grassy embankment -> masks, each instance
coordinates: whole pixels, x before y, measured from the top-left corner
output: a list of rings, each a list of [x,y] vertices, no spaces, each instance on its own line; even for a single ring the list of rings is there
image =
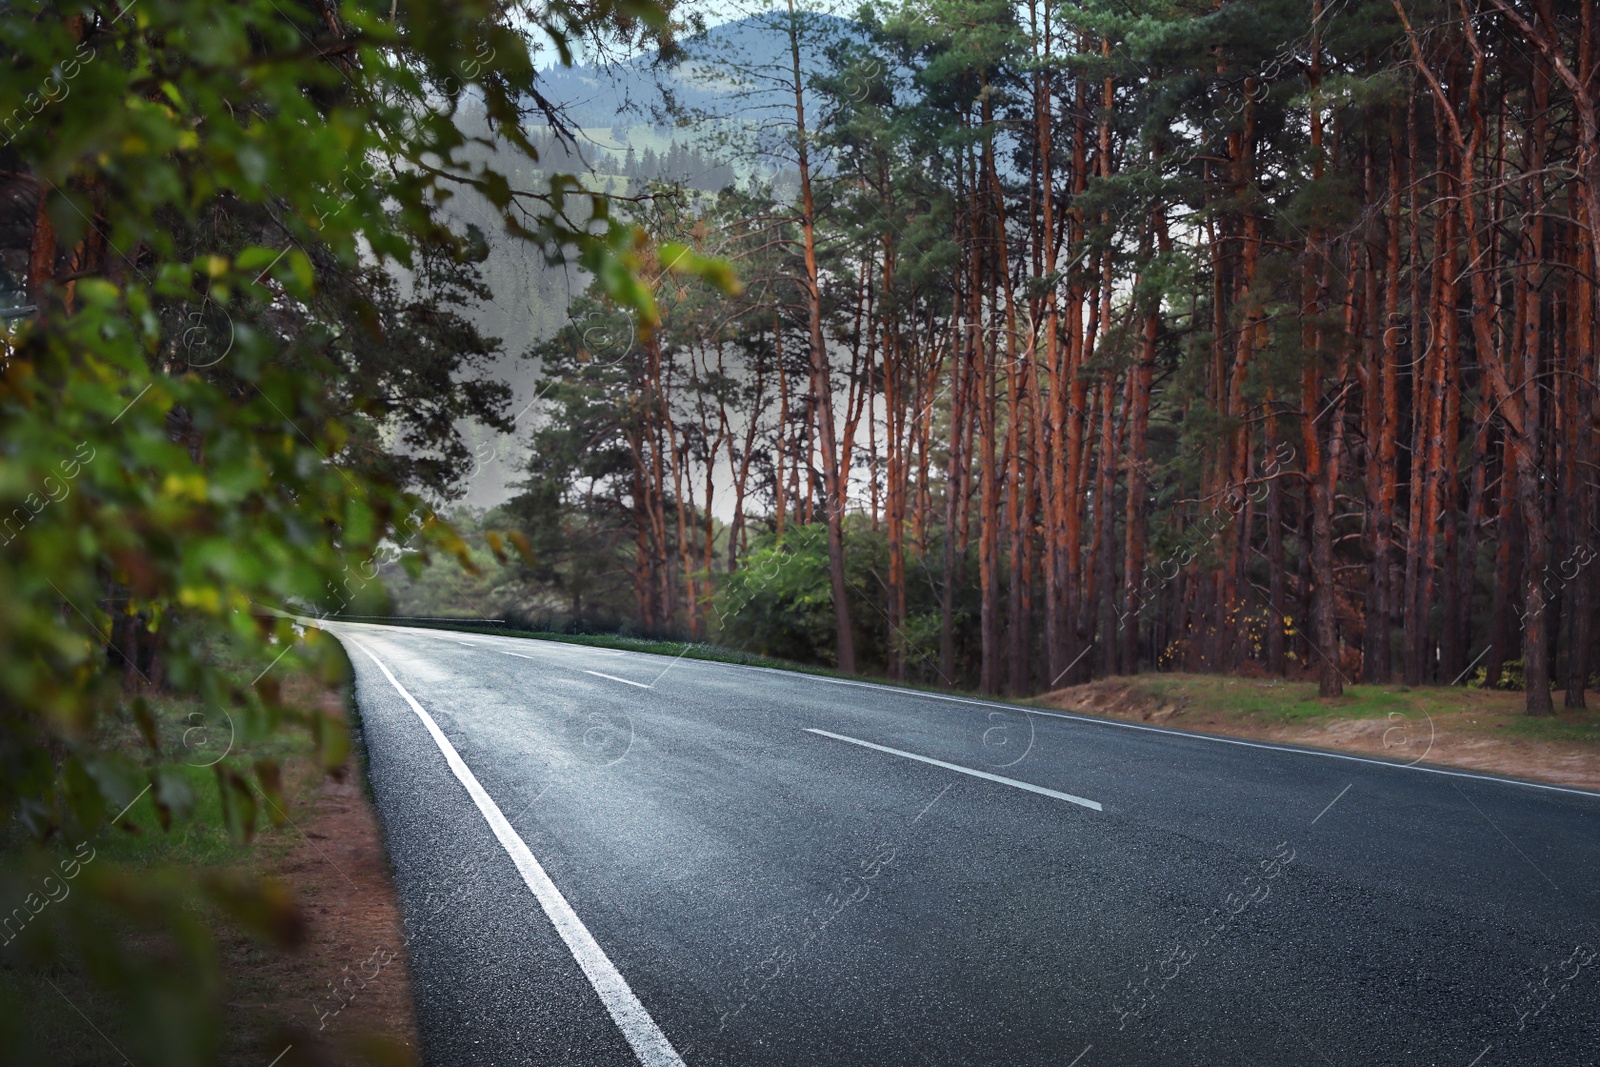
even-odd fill
[[[1172,673],[1143,675],[1130,679],[1114,679],[1097,685],[1123,682],[1129,695],[1121,701],[1129,710],[1175,708],[1168,721],[1201,720],[1254,727],[1327,725],[1330,721],[1402,718],[1419,721],[1428,719],[1534,741],[1600,744],[1600,715],[1593,711],[1561,712],[1553,717],[1534,718],[1523,714],[1524,693],[1468,687],[1348,685],[1342,697],[1325,700],[1317,696],[1317,683],[1217,675]],[[1560,693],[1554,701],[1560,708]],[[1600,696],[1592,698],[1600,706]]]

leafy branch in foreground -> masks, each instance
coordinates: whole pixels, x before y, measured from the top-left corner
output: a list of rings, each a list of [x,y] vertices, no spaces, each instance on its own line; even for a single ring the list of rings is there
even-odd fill
[[[669,7],[647,0],[557,6],[417,0],[403,6],[306,0],[146,0],[128,3],[18,4],[0,20],[1,262],[7,330],[0,337],[0,644],[0,816],[5,832],[6,883],[116,825],[149,834],[194,816],[195,795],[154,725],[150,695],[168,689],[232,711],[248,736],[308,727],[331,770],[345,759],[338,725],[281,697],[271,667],[287,654],[326,664],[328,648],[300,641],[290,622],[261,605],[327,606],[396,541],[417,557],[461,544],[414,492],[448,495],[467,457],[454,428],[466,416],[501,425],[507,392],[486,373],[499,341],[479,335],[463,312],[486,294],[476,273],[486,235],[447,224],[441,209],[459,187],[486,195],[505,233],[592,272],[610,297],[648,325],[656,320],[650,292],[634,278],[641,235],[609,214],[607,202],[559,178],[534,196],[517,192],[500,163],[508,155],[537,158],[522,123],[552,110],[538,92],[534,55],[547,45],[567,59],[573,41],[670,43]],[[41,921],[17,942],[37,963],[80,964],[120,1001],[149,1006],[133,1039],[143,1062],[214,1063],[220,1001],[206,937],[184,903],[196,889],[243,924],[281,940],[292,931],[284,902],[270,885],[129,881],[103,865],[80,889],[102,936],[62,941]],[[229,762],[215,771],[230,830],[247,839],[258,814],[276,811],[277,767]],[[265,667],[248,686],[226,678],[195,631],[226,631],[242,659]],[[142,744],[117,742],[132,723]]]

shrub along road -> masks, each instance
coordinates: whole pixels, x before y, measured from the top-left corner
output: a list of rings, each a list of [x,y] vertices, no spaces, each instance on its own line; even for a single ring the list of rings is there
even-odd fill
[[[1195,1064],[1586,1064],[1600,1042],[1600,796],[1572,789],[1159,729],[802,674],[488,635],[336,623],[354,666],[373,787],[405,915],[424,1051],[432,1064]]]

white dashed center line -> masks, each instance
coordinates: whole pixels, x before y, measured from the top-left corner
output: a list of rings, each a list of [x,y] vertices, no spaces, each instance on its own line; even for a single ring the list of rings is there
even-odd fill
[[[820,729],[808,728],[808,732],[957,772],[1079,805],[1097,811],[1103,810],[1102,805],[1097,802],[1018,780],[995,775],[987,772],[892,748]]]
[[[641,688],[649,689],[653,687],[650,685],[591,670],[584,670],[583,673],[634,686]]]

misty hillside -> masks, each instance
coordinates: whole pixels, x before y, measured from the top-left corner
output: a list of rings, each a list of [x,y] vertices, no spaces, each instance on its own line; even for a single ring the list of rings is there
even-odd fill
[[[621,120],[633,125],[673,122],[665,102],[669,96],[672,105],[684,112],[719,111],[738,93],[740,109],[745,112],[784,102],[781,92],[740,85],[719,74],[728,58],[755,68],[789,64],[789,41],[774,19],[788,17],[775,13],[750,16],[717,26],[683,41],[684,59],[666,67],[652,51],[621,64],[557,67],[541,72],[541,93],[563,107],[570,123],[582,127],[610,126]],[[802,63],[819,68],[826,63],[820,37],[836,38],[849,31],[850,22],[830,16],[808,16],[808,25],[822,31],[803,52]]]

